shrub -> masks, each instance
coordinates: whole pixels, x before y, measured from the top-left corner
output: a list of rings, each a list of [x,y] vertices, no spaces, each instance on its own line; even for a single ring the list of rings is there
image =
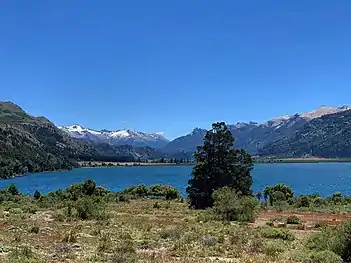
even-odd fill
[[[302,223],[300,218],[299,217],[295,215],[290,215],[292,216],[287,217],[286,222],[288,224],[300,224]]]
[[[161,208],[160,204],[156,201],[153,206],[153,208],[159,209],[160,208]]]
[[[236,221],[250,221],[250,222],[254,221],[255,217],[259,204],[257,199],[253,197],[239,197],[237,193],[233,189],[226,187],[219,189],[214,191],[213,196],[214,203],[213,207],[213,211],[221,220]]]
[[[14,184],[10,184],[8,188],[8,192],[13,195],[18,195],[20,194],[18,189],[16,185]]]
[[[83,183],[82,190],[85,195],[89,195],[89,196],[93,195],[96,188],[96,183],[90,179],[89,179]]]
[[[38,234],[40,229],[39,230],[39,226],[34,226],[30,229],[30,233]]]
[[[320,221],[315,223],[315,228],[326,228],[328,226],[328,222],[326,221]]]
[[[66,233],[65,234],[63,240],[62,238],[62,242],[69,243],[76,243],[77,241],[77,235],[75,230],[73,229],[72,229]]]
[[[78,218],[83,220],[92,219],[96,211],[96,207],[93,202],[90,198],[81,198],[76,202],[76,206],[75,207],[77,211],[77,214]]]
[[[160,232],[160,237],[163,239],[177,239],[181,237],[182,233],[180,229],[176,228],[172,229],[165,229]]]
[[[98,186],[95,188],[94,195],[97,196],[105,196],[112,193],[111,192],[111,191],[108,190],[102,187]]]
[[[9,211],[10,214],[23,214],[23,210],[19,208],[11,208]]]
[[[131,197],[129,196],[131,195],[121,194],[123,195],[119,195],[118,200],[118,201],[123,202],[128,202],[126,203],[130,202]]]
[[[8,256],[8,260],[5,262],[12,263],[43,263],[47,261],[42,260],[32,252],[32,251],[29,247],[25,246],[24,247],[20,247],[15,249],[10,252]]]
[[[263,251],[266,255],[275,257],[276,256],[285,251],[285,247],[284,244],[279,243],[275,242],[266,242],[263,247]]]
[[[280,239],[284,240],[293,241],[295,238],[293,234],[287,229],[279,228],[274,228],[268,227],[270,228],[266,228],[262,229],[261,233],[263,237],[273,239]]]
[[[40,194],[39,190],[36,190],[34,193],[33,197],[37,200],[39,200],[41,197],[41,192]]]
[[[342,198],[342,194],[339,192],[335,192],[332,196],[332,201],[336,204],[341,202],[343,197]]]
[[[275,203],[281,201],[286,201],[286,197],[284,193],[280,191],[276,191],[272,193],[273,203]]]
[[[300,208],[301,207],[309,207],[310,205],[310,198],[306,195],[302,195],[298,197],[296,203],[296,207]]]
[[[137,262],[137,258],[135,254],[136,253],[129,253],[115,252],[112,257],[111,262],[112,263],[133,263]]]
[[[264,190],[264,199],[267,200],[269,199],[271,205],[273,205],[275,201],[282,201],[287,200],[293,197],[293,193],[292,189],[288,186],[284,184],[278,184],[274,186],[267,186]],[[279,192],[283,194],[276,194],[274,193]],[[283,197],[284,195],[284,199],[282,199]]]
[[[216,238],[212,236],[203,236],[201,239],[201,241],[204,245],[209,246],[215,246],[218,242]]]
[[[65,215],[61,212],[57,212],[55,213],[54,213],[53,217],[55,221],[62,222],[64,222],[66,218]]]
[[[341,226],[334,228],[326,228],[322,229],[319,233],[316,233],[309,238],[306,244],[306,246],[312,250],[320,251],[329,250],[335,253],[341,257],[344,262],[351,262],[351,221],[348,221]]]
[[[112,241],[110,235],[107,233],[102,233],[100,239],[99,238],[98,251],[100,252],[104,252],[110,250],[112,246]]]
[[[148,193],[148,189],[145,184],[141,184],[143,185],[128,187],[130,188],[125,189],[123,192],[128,194],[133,195],[140,197],[145,197]]]
[[[167,185],[162,185],[156,184],[158,185],[153,185],[149,188],[148,193],[149,196],[158,197],[162,197],[167,199],[168,200],[175,199],[179,198],[180,195],[178,190],[175,188],[171,186]]]
[[[341,257],[333,252],[328,250],[324,250],[322,251],[312,251],[309,256],[310,260],[310,262],[317,263],[342,263],[343,261]]]

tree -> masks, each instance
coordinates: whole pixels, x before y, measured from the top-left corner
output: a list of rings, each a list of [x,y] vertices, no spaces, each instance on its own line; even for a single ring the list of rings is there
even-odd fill
[[[89,179],[83,183],[83,188],[82,186],[83,190],[82,188],[84,194],[87,195],[93,195],[94,191],[95,191],[96,185],[95,181],[94,181],[90,179]]]
[[[274,201],[276,201],[282,197],[283,197],[284,200],[287,200],[293,197],[293,193],[292,189],[288,186],[284,184],[278,184],[274,186],[267,186],[264,190],[264,199],[267,200],[269,199],[271,205],[273,205]]]
[[[231,188],[241,196],[247,196],[252,194],[251,188],[252,182],[251,171],[253,167],[252,157],[243,150],[233,150],[234,140],[231,133],[224,122],[221,122],[212,124],[212,129],[207,132],[205,137],[203,146],[199,146],[194,154],[196,164],[193,169],[192,176],[188,183],[187,192],[189,196],[191,206],[197,209],[201,209],[213,206],[213,199],[212,195],[215,190],[226,186]]]
[[[19,191],[16,185],[14,184],[10,184],[8,188],[9,193],[13,195],[19,195]]]
[[[36,190],[34,193],[33,197],[37,200],[39,200],[41,198],[41,194],[39,190]]]

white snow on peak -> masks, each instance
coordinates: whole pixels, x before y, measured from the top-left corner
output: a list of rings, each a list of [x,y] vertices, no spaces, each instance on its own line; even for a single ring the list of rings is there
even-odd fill
[[[282,121],[287,120],[291,118],[291,116],[287,115],[282,115],[284,116],[277,117],[272,119],[272,121]]]
[[[351,106],[345,106],[337,108],[330,107],[326,106],[323,106],[315,110],[299,114],[293,115],[294,116],[285,115],[278,117],[272,119],[260,125],[262,125],[272,127],[276,129],[278,129],[284,125],[285,123],[289,123],[288,127],[292,125],[292,122],[296,122],[296,117],[309,121],[313,119],[321,117],[325,115],[332,114],[348,110],[351,110]]]
[[[133,144],[133,142],[138,143],[138,145],[151,145],[149,146],[158,145],[163,145],[169,142],[164,136],[163,133],[147,133],[135,131],[127,129],[111,131],[105,130],[98,131],[86,128],[82,126],[78,125],[73,125],[71,126],[57,126],[62,130],[68,133],[71,137],[79,139],[84,139],[115,144]]]
[[[320,117],[325,115],[332,114],[344,111],[351,109],[351,107],[347,106],[344,106],[339,108],[335,108],[326,106],[322,106],[322,107],[312,111],[300,114],[300,117],[303,118],[310,120],[316,118]]]
[[[117,130],[119,131],[114,131],[108,134],[112,137],[129,137],[130,135],[128,131],[126,130]]]

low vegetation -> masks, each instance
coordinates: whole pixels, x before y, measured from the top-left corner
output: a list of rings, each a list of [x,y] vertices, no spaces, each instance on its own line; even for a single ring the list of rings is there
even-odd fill
[[[351,258],[350,247],[351,224],[347,221],[341,221],[337,224],[333,221],[319,222],[319,217],[325,213],[316,213],[314,220],[306,220],[302,217],[311,213],[303,214],[291,201],[290,215],[284,215],[288,210],[281,213],[272,206],[254,196],[241,196],[232,189],[227,187],[213,191],[214,206],[206,210],[196,210],[189,208],[189,203],[182,200],[177,190],[169,186],[159,185],[148,187],[142,185],[128,188],[119,193],[111,192],[98,186],[93,181],[89,180],[83,183],[73,185],[66,189],[39,195],[37,190],[33,196],[20,194],[15,184],[0,192],[0,262],[13,263],[28,263],[69,262],[73,263],[94,262],[182,262],[187,263],[214,262],[298,262],[306,263],[317,262],[325,263],[349,262]],[[330,197],[322,198],[324,204],[328,209],[333,204],[337,206],[340,202],[348,206],[348,199],[337,193]],[[267,218],[266,213],[272,213],[271,217]]]

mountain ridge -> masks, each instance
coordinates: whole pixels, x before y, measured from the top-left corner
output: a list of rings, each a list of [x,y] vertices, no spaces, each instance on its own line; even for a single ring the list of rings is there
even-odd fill
[[[273,142],[292,135],[313,119],[319,118],[323,116],[351,110],[351,106],[345,106],[333,108],[333,107],[322,106],[319,108],[311,111],[293,115],[283,115],[261,123],[253,122],[239,122],[233,125],[228,125],[229,130],[231,131],[235,140],[235,148],[243,148],[253,155],[257,155],[261,149]],[[184,136],[179,137],[172,141],[166,146],[165,151],[169,153],[177,151],[194,151],[199,144],[201,144],[206,130],[202,129],[194,129],[192,132]]]
[[[74,125],[70,126],[58,126],[58,128],[67,133],[72,137],[77,139],[81,139],[92,140],[92,141],[108,143],[112,145],[123,145],[142,146],[146,146],[156,148],[162,148],[170,141],[161,134],[159,133],[148,133],[136,131],[130,129],[114,130],[105,130],[107,129],[99,130],[90,129],[79,125]]]
[[[260,151],[260,155],[264,156],[281,157],[306,157],[315,156],[329,158],[342,158],[351,157],[351,110],[344,111],[325,115],[314,119],[308,123],[293,135],[289,137],[285,137],[268,145]]]

